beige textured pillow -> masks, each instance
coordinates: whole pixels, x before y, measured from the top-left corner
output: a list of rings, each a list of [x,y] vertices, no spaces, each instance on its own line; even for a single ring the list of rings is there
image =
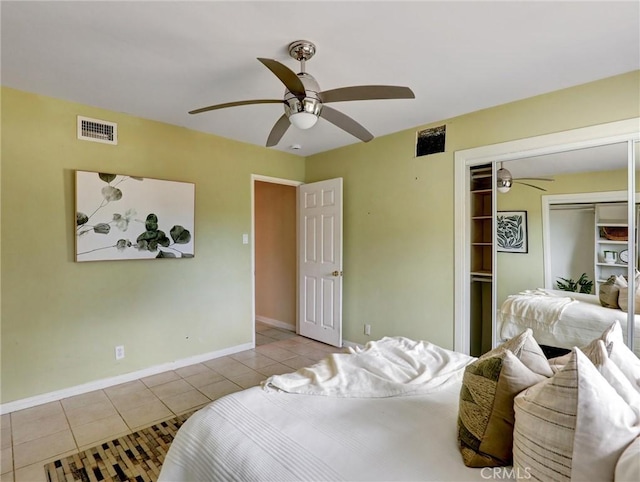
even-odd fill
[[[513,401],[516,395],[525,389],[545,379],[545,377],[535,373],[525,366],[511,351],[502,349],[488,356],[483,356],[465,368],[460,395],[458,426],[458,441],[464,464],[470,467],[489,467],[510,465],[512,461],[513,429],[514,420]]]
[[[613,285],[618,288],[619,292],[618,297],[618,308],[624,312],[628,312],[628,298],[629,294],[628,285],[627,279],[623,276],[617,276]],[[640,313],[640,275],[636,274],[635,281],[636,290],[635,295],[635,312],[636,314]]]
[[[523,391],[514,400],[515,417],[513,459],[515,472],[533,480],[576,481],[613,481],[616,464],[624,450],[640,433],[640,420],[637,412],[626,403],[589,360],[578,348],[574,348],[566,366],[552,377]]]
[[[619,309],[618,301],[619,291],[619,287],[615,284],[616,276],[610,276],[605,283],[600,285],[599,294],[599,300],[602,306],[608,308]]]

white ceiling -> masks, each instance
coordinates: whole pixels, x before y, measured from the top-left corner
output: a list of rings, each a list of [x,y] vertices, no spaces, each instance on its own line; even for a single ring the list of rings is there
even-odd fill
[[[582,172],[593,172],[626,169],[628,165],[628,146],[626,142],[622,142],[586,148],[563,151],[555,153],[523,158],[504,162],[502,166],[509,170],[515,178],[538,177],[545,177]]]
[[[640,69],[640,2],[577,1],[563,2],[360,1],[230,2],[73,2],[1,1],[1,85],[152,119],[263,146],[273,125],[283,111],[282,105],[272,104],[236,107],[190,116],[186,111],[214,104],[247,99],[282,98],[284,85],[255,58],[274,58],[298,72],[298,63],[288,56],[287,45],[294,40],[309,39],[317,45],[317,54],[306,65],[323,90],[362,84],[388,84],[409,86],[416,93],[416,100],[383,100],[336,103],[331,105],[361,123],[377,137],[500,104]],[[304,156],[360,142],[322,119],[308,132],[290,128],[276,148]],[[291,144],[301,144],[301,150],[290,151]]]

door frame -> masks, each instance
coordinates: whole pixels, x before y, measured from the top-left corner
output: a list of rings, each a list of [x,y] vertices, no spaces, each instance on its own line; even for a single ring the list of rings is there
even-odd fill
[[[470,347],[470,313],[469,308],[470,286],[470,199],[469,188],[470,168],[475,165],[491,163],[553,153],[559,151],[586,148],[600,145],[639,139],[640,117],[564,131],[458,151],[454,153],[454,338],[454,350],[468,354]],[[492,329],[493,345],[496,345],[496,290],[493,290],[492,311]],[[634,177],[630,175],[628,186],[628,195],[631,199],[635,195]]]
[[[255,348],[256,344],[255,333],[256,315],[256,290],[255,269],[256,257],[255,234],[255,182],[258,181],[297,187],[306,183],[289,179],[272,177],[256,174],[251,174],[250,179],[251,207],[251,228],[249,241],[251,248],[251,314],[252,336],[252,343]],[[298,329],[298,293],[296,288],[296,333]],[[296,227],[296,239],[298,238],[297,225]],[[296,276],[296,287],[298,283],[297,276]],[[297,263],[296,265],[296,274],[298,270]],[[296,264],[298,257],[296,252]]]

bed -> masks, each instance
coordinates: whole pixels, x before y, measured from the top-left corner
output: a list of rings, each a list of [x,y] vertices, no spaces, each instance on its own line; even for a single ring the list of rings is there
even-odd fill
[[[531,328],[538,343],[552,347],[570,349],[575,346],[584,346],[597,337],[616,320],[620,322],[626,341],[627,325],[627,313],[620,310],[601,306],[599,296],[548,289],[529,290],[507,297],[498,311],[498,332],[500,340],[506,340],[520,333],[527,328]],[[640,315],[635,315],[634,352],[640,357]]]
[[[159,481],[235,480],[258,481],[339,480],[466,481],[486,480],[489,469],[468,468],[463,464],[457,444],[457,416],[463,368],[474,359],[427,343],[398,338],[385,338],[379,344],[389,340],[401,343],[394,352],[374,352],[370,358],[332,355],[323,362],[292,374],[272,377],[261,387],[255,387],[223,397],[192,415],[177,434],[162,468]],[[502,480],[509,480],[509,473],[501,473]],[[358,366],[350,366],[355,358]]]

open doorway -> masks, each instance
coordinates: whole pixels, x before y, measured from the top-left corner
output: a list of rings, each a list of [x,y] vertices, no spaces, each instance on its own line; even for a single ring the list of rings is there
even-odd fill
[[[287,332],[296,332],[297,296],[297,250],[296,199],[298,182],[254,176],[253,180],[254,202],[254,280],[255,286],[254,295],[256,338],[256,345],[267,343],[280,336],[285,337]]]

